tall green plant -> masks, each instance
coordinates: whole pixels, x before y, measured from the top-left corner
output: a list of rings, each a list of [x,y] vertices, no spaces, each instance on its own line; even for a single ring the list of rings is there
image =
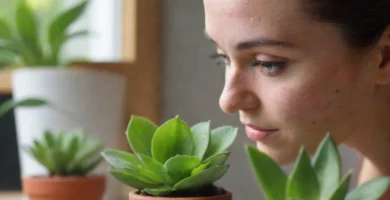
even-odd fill
[[[361,185],[349,193],[348,192],[352,171],[351,169],[344,177],[341,177],[341,172],[340,155],[337,146],[328,133],[319,146],[313,160],[311,161],[308,154],[304,148],[301,148],[293,169],[290,175],[286,175],[276,162],[264,153],[251,146],[247,146],[247,151],[252,168],[265,196],[269,200],[378,200],[390,186],[390,177],[383,177],[374,179],[366,183]]]
[[[42,39],[39,27],[39,21],[37,18],[37,13],[35,13],[25,0],[20,0],[17,6],[15,17],[15,22],[10,22],[0,17],[0,67],[13,66],[38,67],[55,67],[64,66],[64,63],[69,63],[67,62],[61,63],[60,56],[61,51],[65,44],[72,39],[88,35],[88,30],[82,30],[71,32],[69,29],[74,22],[79,19],[87,7],[88,1],[84,1],[73,7],[58,14],[50,23],[45,33],[46,38]],[[12,30],[10,24],[16,23],[16,30]]]

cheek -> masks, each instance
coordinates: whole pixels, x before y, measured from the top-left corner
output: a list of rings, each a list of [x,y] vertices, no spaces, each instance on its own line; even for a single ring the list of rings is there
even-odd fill
[[[314,115],[327,109],[331,104],[331,102],[327,100],[326,95],[324,92],[319,92],[318,88],[310,87],[303,88],[289,87],[283,87],[274,93],[273,98],[275,103],[274,105],[278,108],[274,109],[278,112],[278,118],[288,119],[290,121],[294,119],[313,119]]]

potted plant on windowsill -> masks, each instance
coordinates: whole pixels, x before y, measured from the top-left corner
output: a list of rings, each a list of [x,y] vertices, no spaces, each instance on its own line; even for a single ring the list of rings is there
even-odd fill
[[[87,133],[100,138],[103,146],[115,148],[120,145],[119,133],[123,128],[123,124],[127,85],[125,75],[111,72],[68,66],[77,60],[61,57],[66,43],[74,39],[89,35],[87,28],[73,30],[74,25],[85,12],[89,4],[88,0],[77,1],[77,4],[53,14],[55,18],[43,21],[50,21],[47,25],[38,18],[37,11],[31,8],[25,0],[20,0],[17,4],[16,12],[13,18],[16,22],[0,19],[0,65],[11,67],[2,70],[12,70],[12,93],[13,103],[22,101],[27,98],[38,98],[50,102],[50,106],[20,107],[15,108],[15,123],[21,163],[20,170],[22,177],[29,176],[38,171],[44,171],[43,167],[31,166],[32,159],[19,147],[31,143],[34,139],[42,136],[44,130],[51,130],[66,129],[76,127],[88,131]],[[108,181],[107,192],[109,198],[116,198],[121,189],[119,183]],[[11,28],[11,24],[15,24],[15,28]]]
[[[105,189],[105,177],[100,175],[89,175],[90,172],[101,163],[102,159],[99,153],[101,149],[99,141],[89,139],[81,132],[60,132],[55,134],[50,131],[46,131],[43,138],[35,140],[32,144],[23,149],[39,163],[46,168],[48,172],[48,176],[44,175],[29,176],[23,178],[23,190],[30,200],[102,200]]]
[[[237,129],[229,126],[223,126],[210,130],[210,121],[198,123],[191,127],[178,116],[167,121],[158,127],[150,121],[142,117],[132,116],[127,129],[127,138],[133,153],[109,149],[104,150],[102,154],[105,159],[113,168],[108,171],[120,182],[137,189],[129,194],[129,200],[136,200],[178,199],[185,200],[231,200],[232,196],[230,192],[214,185],[214,182],[223,177],[228,170],[229,165],[225,163],[230,153],[226,151],[233,142],[237,134]]]
[[[341,168],[339,151],[335,143],[329,133],[328,133],[319,146],[312,162],[308,154],[302,146],[291,174],[287,176],[276,162],[264,153],[251,146],[247,146],[247,151],[252,168],[261,187],[265,195],[268,200],[378,200],[390,186],[390,177],[384,177],[376,178],[361,185],[349,193],[348,192],[352,170],[351,170],[343,177],[341,177]]]

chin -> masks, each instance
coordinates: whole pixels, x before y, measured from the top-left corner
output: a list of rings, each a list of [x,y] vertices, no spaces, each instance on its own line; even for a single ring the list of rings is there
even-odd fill
[[[272,148],[264,145],[258,142],[257,145],[257,149],[263,152],[273,159],[276,163],[282,166],[290,165],[291,164],[295,163],[295,161],[298,155],[299,151],[299,147],[297,148]]]

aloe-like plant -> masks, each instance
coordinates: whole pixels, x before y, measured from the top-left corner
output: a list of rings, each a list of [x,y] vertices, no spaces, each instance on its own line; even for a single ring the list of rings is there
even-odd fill
[[[101,148],[101,143],[97,140],[88,139],[82,131],[61,131],[57,132],[47,131],[43,134],[43,138],[35,139],[32,145],[22,148],[38,162],[44,166],[48,171],[50,176],[85,176],[101,163],[102,159],[100,154]]]
[[[231,153],[226,150],[230,147],[236,137],[238,129],[230,126],[223,126],[210,130],[210,121],[198,123],[191,127],[178,116],[168,120],[159,127],[147,119],[139,116],[132,116],[128,125],[127,132],[128,141],[133,153],[110,149],[105,150],[101,153],[112,167],[109,171],[116,179],[129,186],[138,189],[141,194],[155,196],[173,196],[177,197],[198,196],[209,194],[215,187],[214,182],[223,177],[230,166],[225,163]]]
[[[32,9],[25,0],[20,0],[17,7],[15,15],[15,22],[10,22],[0,18],[0,68],[12,66],[35,67],[63,67],[64,65],[60,59],[60,53],[65,43],[74,38],[88,35],[88,30],[83,30],[72,32],[69,31],[70,26],[83,14],[87,5],[88,1],[83,1],[79,4],[58,14],[50,23],[47,30],[42,33],[39,31],[40,21],[36,18],[37,14]],[[10,24],[16,24],[16,30],[13,30]],[[42,34],[47,37],[41,37]],[[70,63],[68,61],[63,63]]]
[[[341,174],[340,154],[337,146],[329,133],[328,133],[320,144],[312,161],[303,146],[301,148],[291,174],[287,176],[277,163],[264,153],[251,146],[247,147],[248,156],[257,180],[261,186],[267,200],[378,200],[390,186],[390,177],[384,177],[376,178],[361,185],[349,193],[348,192],[352,171],[351,169],[342,179]]]

